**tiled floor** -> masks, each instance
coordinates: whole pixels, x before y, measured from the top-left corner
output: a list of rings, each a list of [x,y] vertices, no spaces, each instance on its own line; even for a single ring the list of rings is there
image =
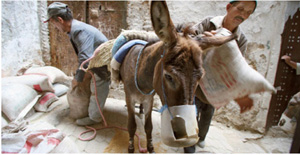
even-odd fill
[[[264,136],[259,134],[256,134],[245,131],[239,131],[233,128],[227,127],[217,122],[213,121],[206,139],[206,147],[203,149],[197,146],[195,151],[198,153],[288,153],[289,151],[292,140],[292,136],[288,135],[276,128],[270,130],[270,132]],[[68,118],[68,112],[69,110],[66,95],[64,95],[56,103],[58,106],[54,108],[51,112],[45,113],[37,113],[29,118],[30,123],[35,123],[45,121],[53,125],[58,129],[65,133],[67,137],[71,139],[76,144],[77,148],[76,149],[81,153],[127,153],[128,141],[128,135],[127,131],[120,130],[112,128],[99,130],[96,133],[95,138],[89,141],[83,141],[78,138],[81,133],[87,130],[86,128],[75,124],[75,120]],[[114,94],[110,94],[110,98],[107,99],[104,111],[104,115],[107,122],[108,126],[117,126],[127,128],[127,110],[125,106],[125,101]],[[152,117],[153,127],[154,128],[152,133],[153,139],[153,143],[156,153],[183,153],[183,148],[168,147],[161,142],[160,133],[160,113],[153,111]],[[141,138],[141,143],[142,147],[146,147],[146,141],[143,124],[143,115],[138,114],[138,109],[136,109],[137,132]],[[82,138],[86,138],[92,135],[92,131],[81,136]],[[135,152],[139,154],[137,143],[137,139],[135,139]],[[91,127],[98,128],[104,127],[103,124],[98,124]]]

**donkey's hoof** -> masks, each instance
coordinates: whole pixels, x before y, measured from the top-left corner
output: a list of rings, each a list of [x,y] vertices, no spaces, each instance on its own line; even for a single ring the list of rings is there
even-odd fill
[[[154,148],[153,146],[149,146],[151,147],[147,147],[148,152],[151,153],[155,153]]]
[[[128,153],[134,153],[134,147],[130,147],[129,145],[128,149]]]

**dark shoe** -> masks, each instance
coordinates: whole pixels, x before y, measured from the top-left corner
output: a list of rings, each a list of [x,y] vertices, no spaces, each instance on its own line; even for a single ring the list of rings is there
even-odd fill
[[[195,153],[195,145],[188,147],[184,147],[184,153]]]

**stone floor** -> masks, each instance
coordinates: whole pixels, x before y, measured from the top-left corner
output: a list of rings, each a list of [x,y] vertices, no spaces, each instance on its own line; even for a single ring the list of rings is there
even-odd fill
[[[206,147],[203,149],[197,146],[196,149],[196,153],[288,153],[292,142],[292,135],[289,135],[277,128],[271,128],[268,133],[264,135],[253,133],[246,131],[239,131],[233,128],[224,126],[224,125],[213,120],[208,134],[206,140]],[[95,138],[91,140],[87,141],[80,140],[79,137],[81,133],[87,130],[86,128],[75,124],[75,120],[68,118],[69,107],[67,101],[66,95],[64,95],[54,104],[58,105],[51,111],[47,113],[36,113],[27,120],[31,123],[48,122],[66,134],[67,137],[76,144],[77,148],[74,148],[74,152],[83,153],[127,153],[128,141],[128,132],[118,129],[112,128],[97,130]],[[126,128],[127,120],[127,111],[124,100],[116,98],[112,95],[110,95],[106,102],[104,113],[108,126],[116,126]],[[152,117],[153,125],[153,143],[156,153],[183,153],[183,148],[169,147],[162,143],[160,136],[160,113],[153,111]],[[138,114],[138,110],[136,107],[136,120],[138,125],[137,133],[140,135],[142,148],[146,146],[146,140],[143,127],[143,119],[144,115]],[[89,138],[94,132],[90,132],[80,136],[83,138]],[[97,129],[98,128],[105,127],[102,122],[101,124],[91,126]],[[135,140],[135,152],[139,154],[137,143],[137,137]]]

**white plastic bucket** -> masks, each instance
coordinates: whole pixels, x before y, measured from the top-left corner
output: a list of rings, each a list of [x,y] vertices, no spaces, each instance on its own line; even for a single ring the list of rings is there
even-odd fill
[[[195,105],[180,105],[182,106],[177,106],[169,107],[169,109],[170,110],[166,109],[162,112],[161,121],[161,136],[163,143],[169,146],[174,147],[186,147],[191,146],[197,143],[199,138],[198,137],[198,127],[196,117],[196,109]],[[171,122],[172,120],[170,113],[171,112],[174,118],[172,119],[178,119],[175,121],[179,120],[178,123],[180,123],[178,127],[181,129],[185,129],[185,131],[180,132],[187,134],[184,136],[180,136],[180,138],[176,137],[175,137]],[[179,126],[182,125],[182,121],[184,121],[184,123],[185,127]]]

